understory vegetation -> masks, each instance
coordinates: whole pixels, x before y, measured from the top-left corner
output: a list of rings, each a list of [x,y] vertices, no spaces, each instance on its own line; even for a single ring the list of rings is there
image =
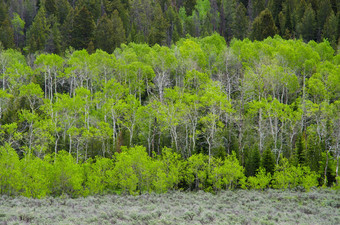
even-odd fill
[[[162,154],[153,158],[148,156],[144,147],[139,146],[128,149],[123,148],[121,153],[115,154],[114,159],[99,157],[81,164],[75,162],[74,158],[68,153],[63,151],[55,155],[47,155],[43,160],[33,156],[27,156],[20,160],[14,150],[7,146],[7,148],[1,147],[0,169],[2,173],[0,179],[1,194],[12,195],[22,195],[28,197],[40,198],[49,195],[55,196],[66,195],[73,197],[112,193],[127,193],[133,195],[152,192],[161,193],[176,189],[201,190],[213,192],[236,188],[265,190],[270,187],[281,189],[298,189],[307,191],[318,185],[317,174],[306,167],[288,165],[287,161],[283,159],[272,175],[261,168],[256,176],[245,177],[243,168],[239,163],[235,154],[229,155],[223,160],[201,154],[194,154],[186,160],[182,160],[178,154],[173,152],[169,149],[163,149]]]
[[[217,192],[225,189],[246,188],[263,190],[269,188],[285,189],[300,188],[307,191],[312,187],[323,186],[339,188],[340,124],[340,55],[335,52],[328,41],[305,43],[301,40],[285,40],[278,36],[261,41],[239,40],[233,39],[228,47],[224,38],[216,34],[203,38],[183,38],[170,47],[133,43],[122,45],[111,54],[98,49],[93,55],[84,50],[66,52],[64,57],[53,54],[38,54],[25,57],[19,52],[11,49],[0,51],[0,194],[40,197],[67,194],[73,197],[117,192],[122,193],[139,194],[152,191],[160,193],[175,189]]]
[[[335,191],[324,189],[307,193],[291,191],[271,190],[265,192],[244,190],[230,191],[222,191],[215,195],[204,192],[171,192],[159,195],[154,193],[135,196],[107,195],[73,199],[67,197],[39,199],[30,199],[23,197],[16,197],[0,196],[0,223],[7,224],[101,224],[274,224],[325,224],[336,225],[340,223],[340,195]]]

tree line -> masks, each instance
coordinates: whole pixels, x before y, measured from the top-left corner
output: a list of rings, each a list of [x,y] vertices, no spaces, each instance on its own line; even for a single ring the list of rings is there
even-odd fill
[[[320,185],[331,186],[338,182],[338,174],[340,150],[340,55],[336,53],[327,40],[318,44],[312,40],[307,44],[301,40],[285,40],[278,36],[261,41],[233,40],[228,47],[224,38],[216,34],[203,38],[192,38],[181,39],[169,48],[164,46],[131,43],[115,50],[112,54],[99,50],[90,55],[86,50],[67,51],[64,57],[54,54],[40,54],[23,56],[18,50],[0,50],[0,143],[6,151],[11,148],[23,159],[32,155],[41,159],[51,154],[57,156],[60,151],[65,150],[75,158],[76,163],[84,163],[98,156],[113,158],[125,147],[144,146],[149,157],[162,155],[164,147],[170,148],[186,160],[197,154],[207,155],[208,165],[213,164],[216,158],[223,160],[234,154],[247,177],[256,175],[260,168],[273,175],[278,166],[288,160],[289,166],[306,167],[318,175]]]
[[[225,38],[228,43],[234,38],[240,39],[249,38],[253,40],[262,40],[269,36],[280,35],[286,39],[301,38],[307,42],[311,40],[319,42],[327,38],[335,50],[339,44],[340,22],[340,3],[336,0],[186,0],[151,0],[21,0],[0,0],[0,41],[4,48],[14,48],[19,49],[26,54],[38,52],[61,54],[71,47],[76,50],[86,49],[92,54],[97,48],[111,53],[123,43],[147,43],[151,45],[156,44],[170,46],[185,36],[200,37],[208,36],[216,32]]]
[[[160,155],[149,157],[144,146],[137,146],[130,148],[123,148],[121,153],[116,153],[112,159],[99,156],[82,163],[76,163],[75,158],[67,152],[61,151],[56,154],[48,154],[42,159],[29,154],[20,160],[14,149],[7,145],[0,147],[0,168],[2,172],[0,178],[0,194],[12,196],[22,195],[26,197],[41,198],[48,196],[66,196],[74,197],[103,194],[128,194],[135,195],[153,192],[160,193],[175,190],[202,190],[215,193],[222,190],[232,190],[237,188],[263,190],[268,188],[285,189],[298,189],[308,191],[318,185],[318,174],[305,166],[291,166],[284,158],[272,174],[261,168],[255,176],[245,177],[244,169],[239,163],[234,153],[223,159],[208,156],[200,153],[191,156],[185,160],[178,154],[165,147]]]

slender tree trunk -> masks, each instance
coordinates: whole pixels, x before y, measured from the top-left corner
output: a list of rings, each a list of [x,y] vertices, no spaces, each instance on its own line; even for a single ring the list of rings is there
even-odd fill
[[[328,184],[327,183],[327,173],[329,158],[328,153],[329,155],[329,151],[327,151],[326,154],[326,163],[324,173],[324,185]]]
[[[71,154],[72,148],[72,139],[70,134],[69,136],[69,154]]]

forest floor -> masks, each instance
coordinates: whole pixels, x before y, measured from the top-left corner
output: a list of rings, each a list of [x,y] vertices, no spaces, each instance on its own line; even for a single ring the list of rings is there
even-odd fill
[[[120,195],[91,196],[84,198],[71,199],[66,197],[62,198],[29,199],[24,197],[16,197],[0,196],[0,224],[149,224],[250,224],[340,224],[340,192],[323,188],[306,193],[297,191],[267,190],[262,192],[245,190],[229,191],[224,191],[215,195],[210,193],[201,192],[171,192],[164,194],[145,194],[138,196]]]

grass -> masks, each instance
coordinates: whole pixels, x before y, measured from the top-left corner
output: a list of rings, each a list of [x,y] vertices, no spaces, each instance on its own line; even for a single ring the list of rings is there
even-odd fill
[[[215,195],[203,192],[172,192],[164,194],[146,194],[138,196],[118,195],[92,196],[85,198],[72,199],[65,197],[60,198],[32,199],[21,197],[14,198],[6,196],[0,196],[0,224],[128,224],[340,224],[340,193],[330,189],[319,189],[306,193],[302,192],[275,190],[260,191],[242,190],[221,192]]]

